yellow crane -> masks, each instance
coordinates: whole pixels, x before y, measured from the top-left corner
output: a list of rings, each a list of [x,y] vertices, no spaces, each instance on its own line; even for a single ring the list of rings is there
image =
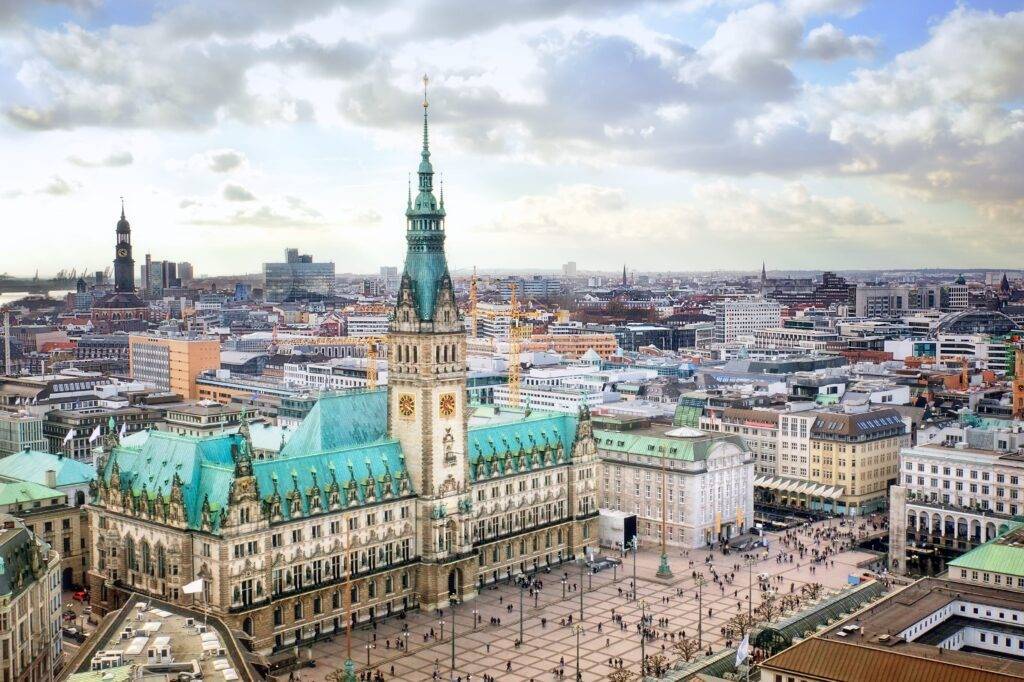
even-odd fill
[[[471,318],[471,336],[475,338],[477,335],[477,285],[476,268],[474,266],[469,289],[469,311]]]
[[[510,284],[510,293],[509,316],[510,320],[509,333],[509,362],[508,370],[509,402],[511,407],[516,408],[520,407],[521,357],[522,341],[529,336],[532,328],[521,324],[522,320],[522,313],[516,292],[516,284],[513,280]]]
[[[291,338],[277,345],[278,353],[285,349],[290,353],[295,346],[365,346],[367,362],[366,374],[367,388],[371,390],[377,388],[378,373],[377,368],[378,346],[387,346],[388,336],[347,337],[311,336],[306,338],[298,339]]]

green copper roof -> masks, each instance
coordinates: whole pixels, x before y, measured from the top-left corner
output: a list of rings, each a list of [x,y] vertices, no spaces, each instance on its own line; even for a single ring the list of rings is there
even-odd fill
[[[694,438],[678,438],[645,434],[639,434],[621,431],[594,429],[595,444],[599,450],[618,452],[626,454],[660,457],[663,448],[668,458],[689,461],[705,461],[715,444],[724,442],[731,443],[743,450],[742,440],[737,436],[717,434]]]
[[[11,481],[9,482],[0,482],[0,505],[13,505],[20,503],[48,500],[55,497],[64,497],[64,493],[45,486],[27,481]]]
[[[382,388],[374,390],[343,393],[321,397],[306,417],[290,437],[280,454],[287,456],[330,451],[381,440],[387,438],[387,390]]]
[[[511,474],[535,465],[546,466],[566,462],[571,455],[578,419],[576,415],[557,413],[533,412],[524,418],[493,424],[471,426],[468,431],[468,452],[471,476],[474,480],[488,476]],[[557,459],[559,445],[561,449],[561,459]]]
[[[330,505],[329,488],[334,484],[339,485],[341,505],[357,504],[409,494],[408,475],[398,442],[387,437],[386,391],[382,389],[326,396],[320,399],[277,457],[251,461],[260,499],[269,506],[279,494],[281,517],[287,519],[293,516],[291,500],[298,499],[300,514],[316,513],[312,503],[319,496],[321,510],[326,511]],[[209,503],[214,533],[220,529],[220,512],[227,507],[235,471],[232,444],[243,444],[244,438],[235,432],[199,438],[151,430],[146,440],[136,439],[117,448],[104,465],[103,480],[109,483],[115,462],[118,468],[122,489],[139,497],[144,489],[149,500],[169,499],[175,475],[180,478],[188,526],[201,529],[203,500]]]
[[[96,478],[96,472],[92,465],[78,460],[49,453],[31,450],[22,450],[0,459],[0,477],[23,481],[29,481],[43,485],[46,485],[46,471],[53,470],[56,475],[56,483],[58,487],[86,484]]]
[[[1018,522],[1010,522],[1012,528],[1001,536],[980,546],[949,562],[948,566],[950,570],[957,569],[962,569],[1024,577],[1024,538],[1021,529],[1023,525]]]

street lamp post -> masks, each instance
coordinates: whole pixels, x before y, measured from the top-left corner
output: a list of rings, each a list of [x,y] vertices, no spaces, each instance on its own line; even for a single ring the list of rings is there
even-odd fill
[[[567,582],[565,578],[562,578],[561,581],[563,595],[562,598],[564,600],[566,596],[566,586]]]
[[[373,643],[367,643],[365,646],[367,654],[367,667],[369,668],[371,664],[371,650],[373,647]]]
[[[656,575],[661,578],[672,578],[672,572],[668,562],[667,547],[667,476],[666,469],[667,457],[664,446],[660,446],[659,451],[661,466],[661,489],[662,511],[661,526],[661,552],[660,563]]]
[[[445,622],[443,619],[439,620],[440,632],[440,638],[443,642],[444,636],[444,630]]]
[[[698,598],[699,602],[698,621],[698,643],[700,648],[702,648],[702,615],[703,611],[702,604],[702,588],[708,583],[704,578],[702,573],[698,573],[696,579],[696,583],[698,587]]]
[[[637,597],[636,570],[636,563],[638,547],[638,536],[634,534],[632,539],[633,561],[633,570],[632,593],[632,599],[635,601]]]
[[[645,610],[647,605],[645,600],[640,600],[639,604],[641,609],[641,625],[640,629],[641,645],[641,676],[643,677],[646,672],[646,661],[645,644],[646,640],[645,633]]]
[[[477,609],[473,609],[472,613],[473,617],[473,626],[474,630],[476,629],[477,625],[479,610]]]
[[[451,649],[451,672],[450,679],[454,682],[456,665],[456,628],[455,607],[458,603],[457,597],[453,595],[448,599],[451,606],[451,628],[452,632]]]
[[[524,614],[523,599],[524,587],[525,579],[520,578],[519,587],[519,637],[520,643],[523,643],[523,612]]]
[[[575,678],[577,682],[581,682],[582,676],[580,666],[580,636],[584,631],[582,625],[578,624],[573,629],[576,636],[576,674]]]
[[[746,563],[748,568],[748,617],[752,617],[752,568],[756,560],[751,556],[746,559]]]
[[[580,559],[580,581],[579,585],[580,597],[580,621],[584,620],[584,590],[583,579],[585,564],[585,559]]]

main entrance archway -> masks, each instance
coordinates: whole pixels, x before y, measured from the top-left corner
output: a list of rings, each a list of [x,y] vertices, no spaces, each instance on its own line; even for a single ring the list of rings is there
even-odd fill
[[[448,576],[448,592],[449,596],[457,596],[461,595],[462,579],[461,569],[456,568],[451,570]]]

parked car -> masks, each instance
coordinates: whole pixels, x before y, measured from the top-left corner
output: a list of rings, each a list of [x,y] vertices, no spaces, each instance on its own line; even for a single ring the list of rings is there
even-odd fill
[[[86,635],[75,627],[66,627],[62,629],[62,635],[80,644],[85,641]]]
[[[88,602],[88,591],[83,589],[84,590],[78,590],[73,593],[73,599],[77,601],[84,602]]]

